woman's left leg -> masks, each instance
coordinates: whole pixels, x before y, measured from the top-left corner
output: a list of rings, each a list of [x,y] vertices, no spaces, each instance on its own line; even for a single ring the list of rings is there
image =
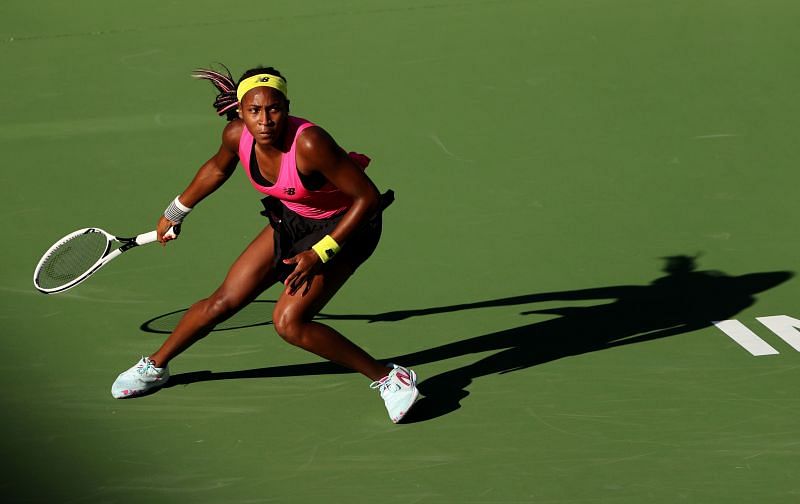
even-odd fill
[[[355,268],[345,262],[331,263],[322,272],[315,275],[308,290],[301,288],[294,294],[290,294],[290,289],[286,287],[277,302],[273,314],[273,324],[278,334],[288,342],[329,360],[359,372],[374,381],[378,381],[389,374],[391,369],[377,361],[365,351],[329,326],[312,320],[353,273]]]
[[[393,364],[391,368],[377,361],[366,352],[329,326],[313,321],[313,317],[318,313],[353,273],[356,268],[344,262],[329,264],[328,268],[314,277],[307,291],[304,287],[297,290],[294,295],[290,294],[292,288],[286,287],[277,302],[273,315],[273,324],[279,335],[291,344],[298,346],[329,360],[359,372],[372,380],[371,388],[378,390],[392,421],[396,423],[401,421],[413,405],[418,396],[416,385],[416,372]]]

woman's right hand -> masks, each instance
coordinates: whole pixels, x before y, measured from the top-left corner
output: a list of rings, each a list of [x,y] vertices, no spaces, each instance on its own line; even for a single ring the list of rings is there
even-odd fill
[[[172,222],[162,215],[159,220],[156,228],[157,232],[157,240],[164,245],[169,241],[177,238],[177,233],[166,233],[170,228],[180,226],[177,224]]]

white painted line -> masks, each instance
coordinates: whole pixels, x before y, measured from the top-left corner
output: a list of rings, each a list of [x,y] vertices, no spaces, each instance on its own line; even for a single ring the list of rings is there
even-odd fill
[[[719,134],[713,134],[707,135],[695,136],[694,139],[706,139],[721,138],[736,137],[740,135],[736,134],[731,134],[721,133]]]
[[[737,320],[726,320],[722,321],[713,322],[713,324],[750,353],[755,356],[773,355],[779,353],[778,351]]]
[[[800,320],[784,315],[776,315],[778,316],[757,317],[756,319],[764,325],[796,350],[800,352]]]

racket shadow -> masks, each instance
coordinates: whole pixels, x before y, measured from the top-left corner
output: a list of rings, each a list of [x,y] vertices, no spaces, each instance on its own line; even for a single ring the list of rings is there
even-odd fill
[[[255,300],[230,319],[217,325],[211,332],[227,331],[254,327],[272,325],[271,315],[275,300]],[[142,323],[139,328],[142,332],[161,334],[170,334],[183,316],[188,310],[188,308],[183,308],[154,317]]]
[[[384,359],[407,366],[417,366],[478,353],[494,352],[473,362],[424,379],[418,385],[422,397],[404,420],[404,424],[425,421],[456,411],[470,394],[468,388],[474,380],[491,375],[503,375],[567,357],[689,333],[712,326],[713,321],[730,319],[757,302],[755,295],[773,288],[791,279],[795,273],[788,271],[764,272],[733,276],[717,271],[695,271],[694,258],[686,256],[667,257],[666,275],[642,285],[625,285],[531,294],[470,303],[369,315],[350,315],[342,318],[374,321],[398,321],[406,318],[490,307],[533,304],[548,301],[599,301],[589,306],[565,306],[521,311],[520,315],[547,314],[557,316],[548,320],[520,325],[492,333],[466,338],[446,344]],[[353,372],[334,363],[320,362],[224,372],[200,371],[174,375],[165,386],[171,387],[205,381],[341,374]]]
[[[271,316],[276,300],[255,300],[246,306],[230,319],[217,325],[211,332],[218,332],[272,325]],[[413,311],[391,312],[376,314],[355,314],[343,315],[319,313],[314,320],[349,320],[373,322],[385,322],[398,321],[408,317],[423,315],[426,310],[411,310]],[[143,332],[159,334],[170,334],[189,308],[183,308],[154,317],[142,323],[139,328]]]

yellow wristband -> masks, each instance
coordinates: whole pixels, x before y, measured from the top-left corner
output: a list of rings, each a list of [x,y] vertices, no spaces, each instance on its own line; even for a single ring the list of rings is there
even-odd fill
[[[323,263],[325,263],[332,259],[339,251],[340,247],[336,241],[329,235],[326,235],[318,242],[311,247],[317,254],[319,256]]]

